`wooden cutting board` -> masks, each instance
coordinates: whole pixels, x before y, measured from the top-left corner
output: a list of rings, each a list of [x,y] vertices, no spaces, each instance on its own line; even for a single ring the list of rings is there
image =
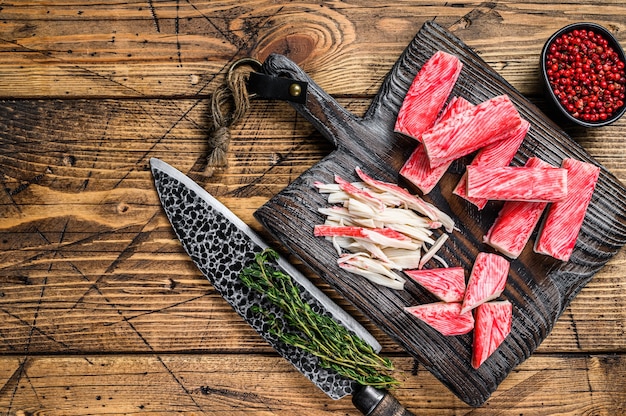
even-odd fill
[[[519,259],[512,261],[507,285],[502,297],[513,303],[512,332],[496,352],[476,371],[470,365],[472,334],[447,338],[405,313],[403,307],[436,300],[416,284],[408,282],[404,291],[395,291],[371,284],[361,277],[345,272],[336,265],[337,255],[329,241],[313,236],[313,226],[325,221],[317,209],[328,204],[313,186],[314,181],[332,182],[335,174],[352,181],[358,180],[354,171],[356,165],[377,179],[398,183],[417,194],[397,173],[417,143],[393,134],[395,118],[412,80],[425,61],[439,49],[456,55],[462,60],[464,67],[452,95],[462,96],[475,104],[500,94],[508,94],[523,117],[531,123],[531,128],[512,164],[523,165],[528,157],[535,156],[554,165],[569,157],[597,164],[584,149],[567,136],[456,37],[434,23],[424,25],[393,67],[365,116],[357,117],[345,110],[308,77],[299,67],[283,56],[273,55],[264,64],[265,73],[310,82],[306,105],[294,104],[295,109],[309,120],[337,149],[302,175],[258,210],[254,215],[274,236],[418,360],[466,403],[477,407],[485,402],[512,369],[529,357],[550,332],[560,315],[575,296],[604,264],[626,243],[626,189],[616,178],[603,168],[576,247],[570,261],[565,263],[532,252],[535,234]],[[439,253],[451,266],[462,265],[469,273],[478,251],[493,251],[482,243],[482,238],[495,219],[500,205],[492,201],[482,212],[451,193],[463,171],[464,163],[454,163],[439,185],[424,198],[454,217],[458,228]]]

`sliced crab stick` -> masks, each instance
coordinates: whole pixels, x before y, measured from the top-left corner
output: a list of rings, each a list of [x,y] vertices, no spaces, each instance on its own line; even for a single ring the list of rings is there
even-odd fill
[[[551,205],[541,228],[540,234],[535,243],[535,252],[548,255],[563,261],[568,261],[572,253],[586,213],[587,208],[591,200],[600,172],[600,168],[592,164],[572,159],[564,159],[561,166],[568,171],[568,182],[569,192],[567,198]]]
[[[491,200],[547,202],[555,202],[563,199],[568,195],[567,169],[552,167],[515,167],[511,166],[497,167],[478,165],[474,166],[470,165],[467,168],[467,196],[474,198],[483,198]]]

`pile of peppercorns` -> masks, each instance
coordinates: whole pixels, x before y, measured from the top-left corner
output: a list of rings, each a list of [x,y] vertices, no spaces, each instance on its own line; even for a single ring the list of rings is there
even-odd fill
[[[546,56],[545,68],[550,85],[554,94],[562,105],[574,118],[587,122],[601,122],[611,118],[620,108],[624,106],[626,85],[625,64],[616,51],[602,35],[591,29],[575,29],[557,37],[549,46]]]

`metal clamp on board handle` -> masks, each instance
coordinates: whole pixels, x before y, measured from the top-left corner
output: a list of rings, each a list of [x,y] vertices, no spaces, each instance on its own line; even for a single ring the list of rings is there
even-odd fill
[[[287,78],[279,77],[268,75],[258,72],[253,72],[249,74],[248,87],[249,94],[255,94],[256,98],[282,100],[301,104],[305,104],[308,83]]]
[[[242,66],[247,66],[251,67],[253,71],[248,74],[247,78],[246,87],[250,98],[272,99],[292,102],[300,104],[305,104],[308,85],[307,82],[281,77],[269,75],[262,72],[263,66],[261,62],[257,59],[248,57],[239,59],[230,66],[227,76],[227,81],[229,85],[233,85],[233,76],[236,69]]]

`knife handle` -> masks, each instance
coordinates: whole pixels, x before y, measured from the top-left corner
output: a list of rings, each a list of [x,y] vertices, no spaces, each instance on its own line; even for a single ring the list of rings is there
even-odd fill
[[[364,386],[353,394],[352,401],[356,408],[366,416],[414,416],[414,414],[407,410],[390,394],[386,391],[377,389],[370,386]]]

